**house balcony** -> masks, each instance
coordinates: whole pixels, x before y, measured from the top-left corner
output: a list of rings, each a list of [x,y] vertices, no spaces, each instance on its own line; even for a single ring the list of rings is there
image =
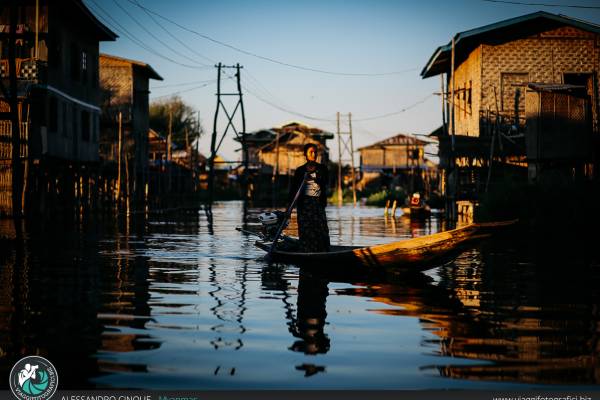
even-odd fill
[[[38,82],[47,80],[47,61],[37,60],[33,58],[16,58],[17,81],[29,81]],[[0,62],[0,78],[4,80],[8,81],[9,77],[9,59],[2,59]]]
[[[11,121],[1,120],[0,123],[0,162],[12,159],[12,125]],[[28,154],[28,146],[29,130],[30,124],[27,122],[22,122],[20,128],[20,158],[27,158]]]

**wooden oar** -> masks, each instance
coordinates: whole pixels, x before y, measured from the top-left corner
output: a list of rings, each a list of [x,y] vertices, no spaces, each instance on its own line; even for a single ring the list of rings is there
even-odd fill
[[[282,232],[284,227],[287,220],[291,215],[293,208],[295,205],[299,196],[305,185],[307,173],[305,173],[301,184],[293,200],[286,211],[272,243],[266,256],[266,259],[270,261],[272,252],[277,244],[277,241]]]

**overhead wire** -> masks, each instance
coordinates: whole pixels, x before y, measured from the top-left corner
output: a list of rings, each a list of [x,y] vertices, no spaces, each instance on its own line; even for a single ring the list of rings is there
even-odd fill
[[[398,71],[385,72],[381,73],[356,73],[337,71],[333,71],[310,67],[303,66],[290,63],[279,60],[248,51],[208,36],[185,26],[150,9],[133,0],[126,0],[143,10],[176,26],[185,31],[217,44],[231,49],[237,52],[266,61],[277,64],[301,70],[321,73],[330,75],[351,76],[382,76],[397,75],[416,70],[418,68],[411,68]]]
[[[307,119],[318,121],[334,121],[331,119],[317,117],[305,114],[284,108],[273,103],[265,99],[259,95],[248,89],[247,85],[241,85],[245,90],[257,99],[262,102],[274,108],[287,113],[301,117]]]
[[[523,2],[504,0],[483,0],[481,1],[496,3],[500,3],[516,5],[534,6],[553,7],[569,8],[588,9],[600,9],[600,6],[586,6],[582,5],[562,4],[541,3],[535,2]]]
[[[216,79],[212,81],[198,86],[187,89],[182,90],[173,92],[172,93],[164,94],[159,96],[153,97],[152,98],[153,101],[157,99],[167,97],[171,97],[179,94],[188,92],[202,88],[206,87],[212,84],[216,83]]]
[[[185,54],[180,52],[172,47],[157,36],[153,32],[147,28],[141,23],[128,11],[116,0],[112,0],[119,9],[120,9],[131,19],[144,31],[170,51],[192,62],[197,63],[205,67],[211,67],[213,66],[198,61],[192,58]]]
[[[248,90],[247,85],[242,85],[247,91],[260,101],[273,107],[279,110],[290,114],[317,121],[328,122],[336,122],[336,118],[318,117],[309,115],[293,110],[288,106],[283,107],[275,104],[254,92]],[[367,121],[379,119],[403,113],[423,103],[435,95],[433,94],[429,94],[423,98],[397,111],[374,116],[355,119],[353,119],[353,122]],[[276,97],[255,77],[247,71],[245,71],[245,75],[247,75],[259,85],[263,88],[263,92],[267,94],[268,97]],[[279,99],[278,102],[283,103]]]
[[[362,121],[366,121],[385,118],[403,113],[425,102],[434,96],[434,94],[429,94],[429,95],[421,99],[416,102],[397,111],[379,115],[375,116],[355,119],[353,121],[359,122]]]
[[[137,6],[141,8],[148,17],[160,28],[171,37],[187,49],[198,56],[216,65],[216,61],[204,55],[188,45],[172,33],[166,28],[150,13],[138,3],[137,0],[134,0]]]
[[[212,79],[208,80],[205,80],[184,82],[180,83],[163,85],[155,86],[152,87],[153,91],[155,89],[159,89],[175,87],[193,85],[216,81],[216,79]]]
[[[149,52],[172,63],[188,68],[197,69],[206,69],[211,67],[185,64],[184,64],[162,54],[144,43],[130,32],[105,10],[94,0],[90,0],[96,7],[91,7],[102,21],[113,30],[126,37],[135,44]],[[108,20],[114,21],[111,24]],[[100,15],[99,10],[104,16]]]

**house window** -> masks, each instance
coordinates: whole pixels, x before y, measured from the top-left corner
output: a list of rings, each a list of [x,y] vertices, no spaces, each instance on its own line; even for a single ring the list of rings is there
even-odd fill
[[[90,139],[90,115],[89,111],[82,110],[81,115],[81,126],[82,140],[87,141],[91,140]]]
[[[49,131],[52,132],[57,132],[58,128],[58,102],[56,97],[52,96],[51,95],[49,102],[49,117],[48,121],[49,125]]]
[[[470,79],[469,83],[469,87],[467,93],[467,100],[468,110],[470,114],[472,111],[472,82]]]
[[[88,74],[88,61],[87,52],[82,50],[81,55],[81,64],[82,78],[83,82],[87,82]]]
[[[416,149],[411,149],[409,152],[409,158],[412,160],[419,160],[420,158],[420,151],[417,147]]]

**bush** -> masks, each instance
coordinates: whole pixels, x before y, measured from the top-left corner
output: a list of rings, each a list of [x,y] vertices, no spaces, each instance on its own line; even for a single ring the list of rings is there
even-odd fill
[[[353,196],[352,189],[350,188],[344,188],[342,192],[343,192],[343,203],[352,203],[353,201]],[[328,199],[328,202],[333,204],[337,204],[338,202],[338,193],[337,189],[333,191],[332,192]],[[362,192],[361,192],[357,190],[356,193],[357,201],[363,196]]]
[[[367,197],[366,205],[380,206],[384,206],[388,200],[392,203],[395,199],[397,201],[397,205],[400,206],[404,205],[406,198],[406,193],[403,189],[397,190],[392,190],[384,189],[384,190],[374,193]]]

